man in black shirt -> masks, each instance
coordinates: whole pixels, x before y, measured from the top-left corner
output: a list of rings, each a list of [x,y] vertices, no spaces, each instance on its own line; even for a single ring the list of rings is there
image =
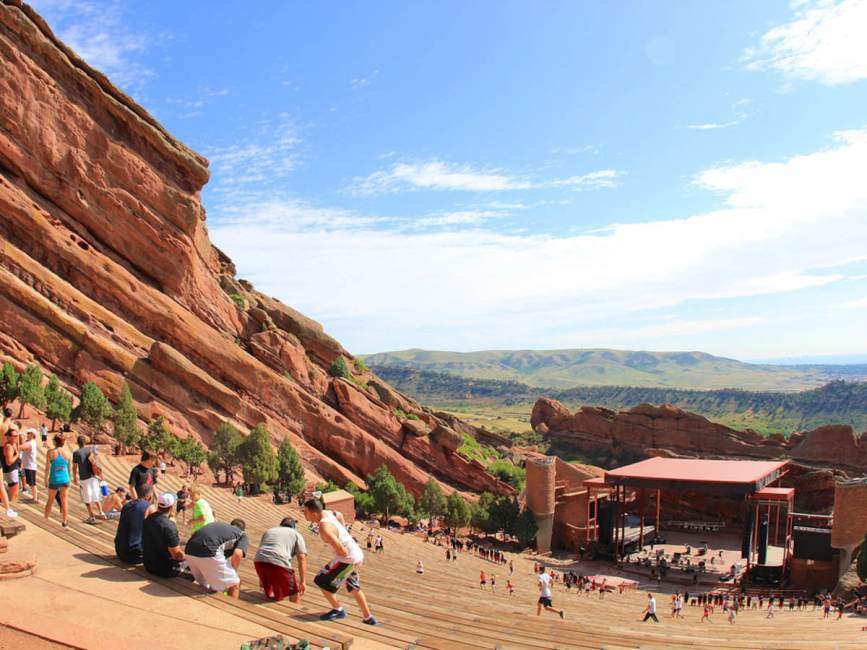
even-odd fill
[[[129,483],[130,495],[132,499],[136,499],[138,490],[142,485],[150,485],[154,489],[157,482],[157,477],[158,473],[154,466],[156,458],[153,454],[143,450],[140,463],[133,468],[130,474]]]
[[[96,471],[96,450],[94,446],[86,447],[86,436],[80,435],[76,439],[79,447],[73,454],[73,464],[78,471],[72,477],[75,485],[79,487],[81,500],[86,505],[89,515],[85,523],[92,524],[97,523],[94,506],[98,512],[99,517],[105,519],[101,506],[101,498],[100,481]]]
[[[187,564],[196,581],[205,588],[219,592],[226,591],[230,597],[238,598],[240,590],[240,579],[237,573],[241,560],[245,557],[249,542],[245,532],[245,521],[236,518],[230,524],[215,522],[206,525],[194,532],[186,544],[185,553]]]
[[[157,503],[157,511],[147,517],[144,521],[142,532],[142,552],[144,567],[148,572],[161,577],[176,577],[179,572],[178,564],[185,559],[184,553],[180,547],[180,542],[176,525],[168,517],[175,505],[176,499],[174,493],[166,492],[159,496]]]
[[[138,564],[142,562],[142,537],[144,521],[147,516],[155,512],[157,508],[151,502],[152,487],[144,484],[139,490],[138,499],[130,500],[122,507],[114,541],[117,557],[123,561],[132,564]]]

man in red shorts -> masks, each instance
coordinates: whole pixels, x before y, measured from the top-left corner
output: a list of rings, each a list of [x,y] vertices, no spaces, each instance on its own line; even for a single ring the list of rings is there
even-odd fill
[[[303,537],[295,528],[296,521],[286,516],[281,522],[279,526],[268,529],[263,534],[254,562],[261,586],[267,597],[280,601],[288,597],[291,602],[298,603],[306,590],[306,545]],[[297,576],[292,567],[292,559],[297,557]]]

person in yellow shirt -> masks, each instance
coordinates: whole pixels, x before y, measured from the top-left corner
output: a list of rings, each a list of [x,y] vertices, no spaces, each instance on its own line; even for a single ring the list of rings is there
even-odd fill
[[[199,487],[194,485],[190,487],[189,493],[191,502],[193,503],[192,517],[190,521],[193,533],[204,526],[215,521],[214,515],[211,507],[207,500],[203,498]]]

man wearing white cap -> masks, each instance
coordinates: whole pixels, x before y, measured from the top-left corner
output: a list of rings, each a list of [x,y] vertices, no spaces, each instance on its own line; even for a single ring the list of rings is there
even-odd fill
[[[151,514],[145,519],[142,531],[142,556],[144,567],[148,572],[161,577],[176,577],[179,572],[179,563],[185,559],[184,553],[180,546],[180,541],[176,525],[169,517],[173,510],[176,502],[176,494],[169,492],[164,492],[157,498],[157,511]]]

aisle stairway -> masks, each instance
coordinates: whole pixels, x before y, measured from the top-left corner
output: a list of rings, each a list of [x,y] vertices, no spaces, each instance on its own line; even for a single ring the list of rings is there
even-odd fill
[[[531,572],[531,560],[514,555],[516,595],[509,597],[505,587],[508,570],[463,553],[456,563],[446,563],[444,549],[425,542],[417,536],[381,530],[386,552],[367,556],[361,581],[380,626],[363,626],[354,599],[342,592],[339,597],[351,616],[339,622],[321,623],[316,616],[327,608],[325,600],[312,583],[313,573],[332,556],[329,550],[309,532],[297,507],[273,505],[266,497],[236,499],[227,489],[204,487],[204,493],[221,521],[242,516],[253,547],[257,544],[263,530],[277,524],[286,514],[297,517],[308,544],[309,589],[301,605],[268,602],[261,594],[251,557],[241,564],[242,594],[240,601],[206,593],[195,584],[181,579],[160,581],[177,591],[265,626],[292,639],[308,638],[314,647],[349,648],[355,639],[404,648],[731,648],[755,650],[761,648],[867,648],[867,632],[861,630],[867,621],[848,615],[841,620],[820,620],[818,612],[778,612],[775,619],[767,620],[764,612],[742,612],[735,625],[730,625],[718,611],[712,624],[701,624],[698,608],[687,608],[685,620],[671,620],[667,613],[668,595],[657,596],[661,624],[642,623],[640,615],[647,597],[643,592],[607,595],[603,600],[567,592],[558,584],[554,594],[555,606],[566,608],[565,622],[550,614],[535,617],[536,584]],[[70,529],[61,529],[57,511],[47,523],[38,509],[22,501],[18,510],[28,523],[43,527],[86,550],[113,562],[114,522],[102,522],[95,526],[82,523],[86,513],[75,489],[70,492]],[[101,456],[109,485],[125,485],[133,459]],[[478,571],[497,574],[497,593],[479,590]],[[168,473],[160,478],[159,487],[176,491],[182,483],[178,477]],[[357,523],[352,532],[363,543],[368,528]],[[128,570],[144,582],[150,578],[139,568]],[[417,560],[424,562],[424,576],[414,573]],[[189,536],[189,526],[179,524],[182,540]]]

